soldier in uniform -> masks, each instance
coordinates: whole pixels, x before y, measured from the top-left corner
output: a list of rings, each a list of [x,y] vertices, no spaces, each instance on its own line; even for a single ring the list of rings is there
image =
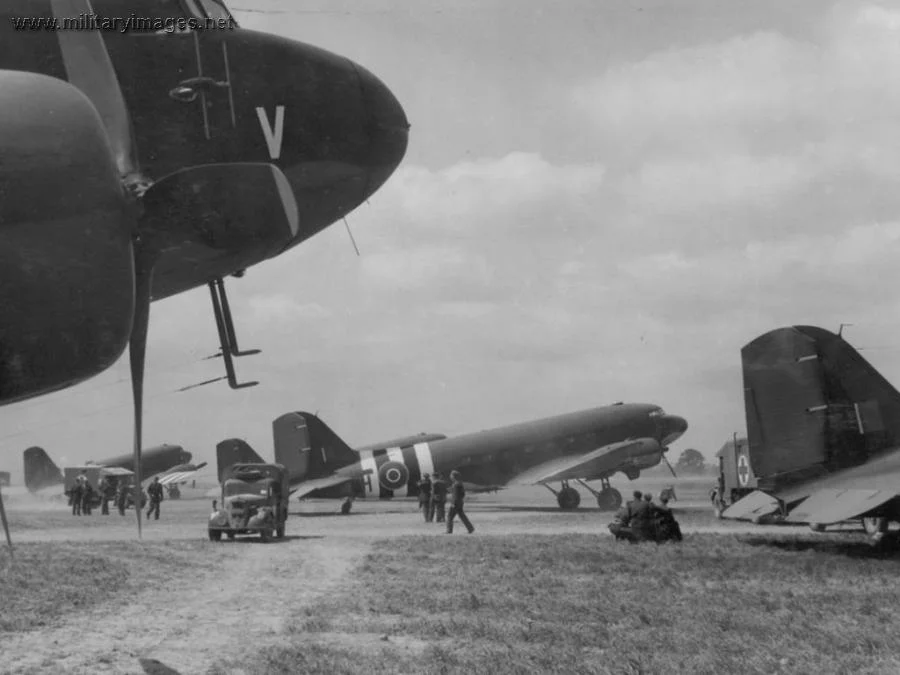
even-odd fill
[[[160,505],[163,498],[163,487],[159,482],[158,477],[154,477],[153,481],[147,489],[150,504],[147,514],[147,519],[149,519],[151,514],[155,512],[155,519],[159,519],[160,511]],[[135,508],[140,508],[137,504]]]
[[[457,471],[452,471],[450,475],[452,483],[451,488],[452,497],[451,506],[447,520],[447,533],[452,535],[453,529],[453,519],[458,516],[467,529],[470,534],[474,532],[474,528],[464,512],[465,489],[461,480],[461,474]]]
[[[91,515],[92,503],[94,496],[94,491],[93,487],[85,475],[82,485],[82,515]]]
[[[616,540],[627,540],[633,543],[634,541],[631,530],[628,526],[630,518],[629,508],[627,504],[618,509],[612,521],[608,527],[611,533],[615,536]]]
[[[121,516],[124,516],[127,504],[127,497],[130,484],[124,477],[120,477],[116,487],[116,505]]]
[[[112,496],[111,492],[113,487],[108,476],[104,475],[99,482],[98,487],[98,491],[101,502],[101,515],[109,515],[109,501]]]
[[[671,509],[668,505],[669,500],[668,496],[660,496],[660,505],[655,507],[655,514],[657,541],[682,541],[682,534],[678,523],[673,514]]]
[[[423,512],[425,522],[431,522],[433,519],[433,513],[431,501],[432,483],[429,474],[425,473],[417,484],[418,490],[418,497],[419,507]]]
[[[432,515],[437,522],[445,522],[445,504],[447,493],[447,483],[443,480],[442,475],[438,472],[434,472],[432,486],[431,504],[430,506]]]
[[[636,541],[640,541],[655,540],[655,525],[653,517],[652,502],[652,494],[646,492],[641,500],[636,499],[629,504],[631,516],[630,523],[633,535]]]
[[[76,477],[70,490],[70,498],[72,506],[72,515],[81,515],[82,495],[83,490],[82,488],[81,475]]]

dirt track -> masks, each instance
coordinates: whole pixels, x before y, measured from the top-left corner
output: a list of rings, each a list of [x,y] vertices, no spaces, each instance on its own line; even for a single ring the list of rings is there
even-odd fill
[[[248,643],[258,649],[277,642],[284,621],[299,608],[309,605],[320,595],[337,589],[346,573],[356,566],[369,548],[371,540],[346,538],[310,539],[299,537],[270,545],[234,543],[241,548],[235,558],[207,571],[201,579],[179,579],[163,590],[149,589],[127,604],[113,608],[102,604],[86,614],[71,614],[58,626],[4,638],[2,664],[3,673],[32,672],[63,673],[141,673],[153,671],[143,667],[140,660],[155,660],[182,675],[205,672],[220,657],[239,656]]]

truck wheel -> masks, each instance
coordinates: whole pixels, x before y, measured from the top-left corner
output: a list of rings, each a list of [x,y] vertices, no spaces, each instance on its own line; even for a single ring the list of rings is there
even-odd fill
[[[233,531],[227,531],[226,534],[229,540],[234,540],[236,535],[235,534]]]
[[[208,532],[209,539],[212,541],[220,541],[222,533],[220,530],[212,530],[211,528]]]
[[[285,535],[285,527],[282,523],[282,525],[278,526],[276,530],[276,537],[280,539],[284,537]]]
[[[268,542],[270,538],[270,534],[269,530],[265,529],[261,529],[260,532],[260,537],[261,541],[266,542]]]

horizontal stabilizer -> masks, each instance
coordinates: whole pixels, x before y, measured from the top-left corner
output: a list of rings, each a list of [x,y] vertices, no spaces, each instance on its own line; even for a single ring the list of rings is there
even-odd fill
[[[300,498],[310,494],[315,491],[339,485],[354,480],[354,476],[342,476],[335,475],[307,481],[305,481],[292,488],[291,495]]]
[[[780,509],[780,504],[776,499],[762,491],[757,490],[747,495],[724,510],[722,514],[722,518],[729,519],[754,521],[758,519],[776,512]]]
[[[632,459],[655,453],[661,455],[662,449],[658,442],[650,437],[609,444],[586,454],[558,458],[532,468],[514,478],[509,484],[532,485],[555,481],[579,479],[590,480],[614,473],[623,465],[630,463]]]
[[[795,523],[804,523],[828,525],[859,517],[872,510],[886,503],[898,494],[897,490],[833,489],[826,489],[818,491],[792,510],[786,520]]]

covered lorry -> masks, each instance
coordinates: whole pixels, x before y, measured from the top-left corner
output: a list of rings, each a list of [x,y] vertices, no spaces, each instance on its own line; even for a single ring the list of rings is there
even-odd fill
[[[281,464],[241,463],[230,466],[223,472],[221,487],[221,502],[213,501],[213,511],[209,518],[208,529],[209,540],[219,541],[223,533],[231,540],[237,535],[258,534],[264,542],[273,537],[284,538],[290,492],[288,471]]]

